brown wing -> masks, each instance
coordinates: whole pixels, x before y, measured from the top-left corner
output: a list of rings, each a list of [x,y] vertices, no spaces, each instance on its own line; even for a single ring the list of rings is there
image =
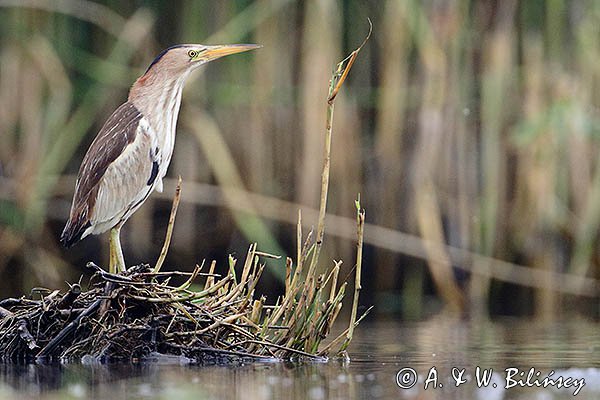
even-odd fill
[[[126,102],[116,109],[103,126],[89,148],[80,167],[76,183],[75,192],[69,218],[61,236],[61,243],[68,248],[81,239],[84,232],[90,225],[90,218],[97,196],[100,182],[109,166],[122,154],[126,146],[134,141],[137,133],[137,128],[142,115],[133,104]]]

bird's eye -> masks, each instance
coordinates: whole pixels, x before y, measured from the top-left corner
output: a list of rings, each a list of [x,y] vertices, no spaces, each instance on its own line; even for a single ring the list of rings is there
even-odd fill
[[[195,50],[189,50],[188,53],[187,53],[190,58],[195,58],[198,54],[199,53]]]

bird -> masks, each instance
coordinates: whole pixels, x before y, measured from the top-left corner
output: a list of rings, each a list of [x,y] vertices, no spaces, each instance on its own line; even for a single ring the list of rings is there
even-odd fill
[[[154,191],[162,192],[164,179],[173,154],[177,122],[184,84],[192,71],[209,62],[225,56],[256,49],[262,46],[250,44],[212,45],[192,44],[177,44],[160,52],[146,70],[131,86],[127,100],[110,115],[87,150],[78,171],[69,217],[60,238],[62,245],[68,248],[91,234],[97,235],[110,230],[109,243],[110,250],[109,273],[123,273],[126,269],[120,239],[120,232],[123,225]]]

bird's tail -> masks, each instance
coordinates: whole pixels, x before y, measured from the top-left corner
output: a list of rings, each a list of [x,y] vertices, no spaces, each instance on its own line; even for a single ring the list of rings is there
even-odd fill
[[[74,223],[72,219],[69,219],[66,224],[60,238],[60,242],[64,247],[68,248],[72,246],[76,243],[81,240],[84,233],[91,225],[91,224],[88,220],[87,223],[83,224],[78,221],[74,221]]]

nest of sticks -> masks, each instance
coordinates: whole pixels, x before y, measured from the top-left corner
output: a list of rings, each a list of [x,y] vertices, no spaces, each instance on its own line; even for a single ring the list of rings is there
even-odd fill
[[[37,288],[28,297],[3,299],[0,304],[0,358],[4,361],[42,361],[53,360],[70,361],[88,358],[102,362],[117,361],[142,361],[162,356],[176,356],[191,363],[226,362],[235,359],[273,358],[277,359],[320,358],[343,351],[351,339],[350,327],[326,345],[322,345],[339,313],[346,288],[346,282],[338,285],[339,262],[326,274],[315,274],[313,265],[305,258],[294,269],[288,257],[285,292],[274,305],[267,305],[264,296],[256,297],[255,288],[265,267],[262,258],[274,256],[259,251],[251,245],[242,268],[236,268],[236,260],[230,257],[229,273],[221,277],[214,274],[215,262],[203,273],[203,266],[197,266],[193,272],[156,272],[148,265],[133,266],[123,275],[110,274],[90,262],[87,267],[95,271],[85,292],[77,282],[66,293]],[[302,251],[314,254],[315,246],[307,247],[308,239]],[[358,324],[360,318],[350,322],[352,328]],[[185,281],[179,285],[171,284],[174,280]]]

